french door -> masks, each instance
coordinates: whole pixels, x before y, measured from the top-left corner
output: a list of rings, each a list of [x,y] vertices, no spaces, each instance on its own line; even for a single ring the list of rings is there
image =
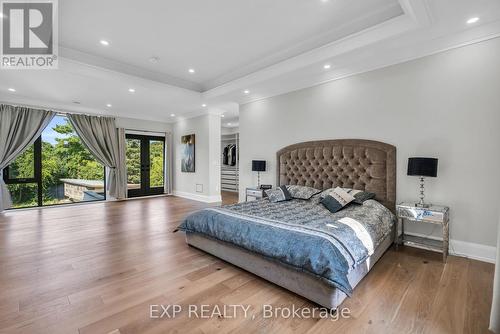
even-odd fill
[[[126,134],[127,149],[126,151],[127,165],[128,197],[136,197],[163,194],[165,187],[165,138],[161,137],[142,135]]]

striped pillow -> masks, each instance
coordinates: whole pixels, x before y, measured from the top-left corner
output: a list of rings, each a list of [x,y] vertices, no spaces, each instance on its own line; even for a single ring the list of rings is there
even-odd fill
[[[349,188],[341,188],[345,191],[350,194],[355,198],[353,202],[357,204],[363,204],[366,200],[373,199],[377,196],[376,195],[375,193],[359,190],[357,190]],[[329,188],[331,189],[324,190],[320,195],[322,199],[324,198],[334,191],[335,188]]]
[[[322,199],[321,202],[327,209],[333,213],[337,212],[356,199],[353,196],[341,188],[337,187]]]

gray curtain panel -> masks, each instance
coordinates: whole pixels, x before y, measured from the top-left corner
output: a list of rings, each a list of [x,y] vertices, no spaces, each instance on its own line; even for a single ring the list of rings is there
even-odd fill
[[[55,115],[52,111],[41,110],[24,107],[5,105],[0,105],[0,212],[12,206],[10,194],[7,187],[4,182],[3,177],[3,169],[7,166],[30,145],[38,138],[43,130],[50,122]]]
[[[107,179],[107,186],[110,196],[120,199],[126,198],[127,192],[125,165],[125,153],[121,152],[125,146],[119,134],[120,132],[116,127],[114,118],[82,115],[70,114],[68,117],[72,125],[82,141],[98,161],[110,169],[109,175]]]
[[[166,139],[165,152],[167,176],[165,184],[165,193],[168,194],[172,194],[173,188],[172,190],[173,182],[173,161],[174,163],[173,154],[173,138],[172,133],[166,133]]]
[[[500,334],[500,264],[499,266],[500,258],[500,224],[498,227],[497,253],[496,259],[495,274],[493,295],[493,299],[491,311],[490,324],[490,330],[495,333]]]
[[[124,188],[120,194],[123,197],[119,197],[120,199],[124,199],[128,197],[127,173],[126,158],[126,137],[125,128],[118,128],[118,135],[119,155],[119,160],[118,169],[120,170],[120,174],[123,179],[122,181],[123,183],[122,185]]]

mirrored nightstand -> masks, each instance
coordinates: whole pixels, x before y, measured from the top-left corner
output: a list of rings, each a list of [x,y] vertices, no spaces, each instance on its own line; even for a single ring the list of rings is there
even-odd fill
[[[265,190],[258,188],[246,188],[245,199],[245,201],[248,201],[249,197],[257,200],[266,197]]]
[[[449,248],[449,208],[445,206],[432,206],[428,208],[416,207],[414,203],[401,203],[396,206],[396,210],[398,221],[398,227],[401,226],[401,234],[398,236],[396,244],[401,244],[409,246],[416,247],[443,253],[443,261],[446,262]],[[429,238],[409,235],[405,235],[405,222],[417,223],[418,224],[424,223],[429,224],[437,224],[442,226],[442,240],[437,240]]]

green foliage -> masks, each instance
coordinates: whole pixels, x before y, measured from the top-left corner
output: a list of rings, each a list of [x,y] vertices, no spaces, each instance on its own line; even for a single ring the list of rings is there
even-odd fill
[[[104,180],[104,168],[93,156],[84,145],[67,119],[65,117],[65,123],[56,125],[53,129],[59,135],[54,145],[46,141],[42,141],[42,196],[44,206],[68,201],[61,200],[62,184],[61,179]],[[160,141],[150,141],[150,158],[151,162],[150,187],[162,187],[164,183],[164,143]],[[126,156],[128,184],[140,184],[141,162],[141,149],[140,140],[134,139],[127,139],[127,145]],[[34,148],[32,144],[26,151],[16,158],[9,167],[10,178],[34,178]],[[8,185],[15,207],[37,206],[37,184],[31,183],[29,184],[12,184]]]
[[[150,187],[163,187],[164,183],[164,143],[160,141],[150,141]],[[128,139],[127,142],[126,156],[127,170],[127,179],[129,184],[141,184],[141,156],[140,158],[141,150],[141,141],[138,139]]]
[[[104,169],[102,165],[94,159],[90,152],[85,147],[67,119],[65,119],[65,124],[54,127],[53,130],[61,135],[56,141],[55,146],[48,142],[42,142],[42,190],[43,202],[45,205],[58,203],[61,201],[55,196],[61,183],[60,179],[68,178],[73,179],[104,180]],[[37,184],[11,184],[9,188],[15,207],[37,206]],[[34,149],[32,145],[9,166],[11,177],[22,178],[30,178],[34,177],[33,173],[34,159]]]
[[[130,184],[140,184],[140,173],[141,169],[140,150],[140,140],[136,139],[127,139],[126,143],[127,143],[126,153],[127,175],[127,182]]]
[[[159,141],[151,141],[150,144],[150,160],[151,165],[150,178],[150,187],[162,187],[164,184],[164,171],[163,173],[164,165],[163,167],[164,161],[164,143]]]

